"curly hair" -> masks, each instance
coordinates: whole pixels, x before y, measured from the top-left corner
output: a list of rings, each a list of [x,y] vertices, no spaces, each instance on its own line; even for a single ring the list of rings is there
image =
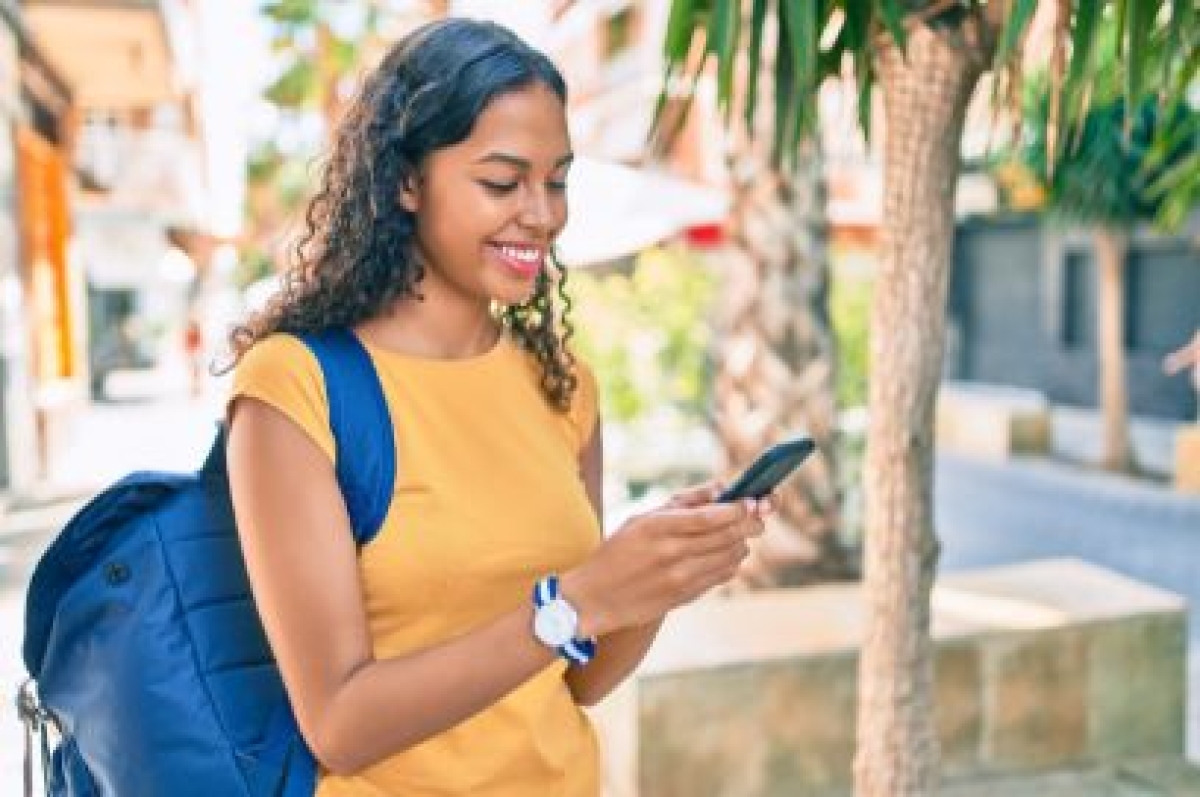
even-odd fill
[[[231,329],[228,340],[233,368],[253,345],[275,332],[304,333],[335,327],[351,327],[378,315],[402,297],[421,298],[419,287],[425,271],[414,254],[415,216],[398,203],[399,188],[416,178],[425,159],[434,151],[466,140],[480,114],[495,97],[541,82],[566,105],[567,89],[561,74],[548,58],[496,23],[450,18],[422,26],[398,41],[363,83],[339,125],[321,173],[319,187],[306,209],[303,231],[293,251],[279,291],[264,308]],[[552,407],[566,412],[577,385],[574,359],[567,346],[573,331],[568,315],[572,305],[566,293],[566,270],[554,256],[537,277],[534,294],[525,303],[504,308],[497,317],[519,345],[535,357],[541,368],[540,388]]]

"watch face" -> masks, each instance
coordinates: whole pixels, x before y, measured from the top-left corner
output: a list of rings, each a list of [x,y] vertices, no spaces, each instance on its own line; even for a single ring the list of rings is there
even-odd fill
[[[535,634],[544,644],[556,648],[564,645],[574,637],[577,624],[577,617],[572,608],[564,601],[560,599],[555,599],[547,603],[538,609],[535,616]]]

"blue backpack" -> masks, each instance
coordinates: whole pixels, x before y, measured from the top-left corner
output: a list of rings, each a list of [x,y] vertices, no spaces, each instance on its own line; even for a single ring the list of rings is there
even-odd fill
[[[32,793],[32,742],[39,735],[44,779],[51,797],[312,797],[317,766],[297,727],[252,598],[234,522],[224,458],[224,433],[221,429],[202,467],[195,475],[143,472],[129,475],[97,496],[69,522],[38,562],[28,590],[23,658],[32,680],[23,686],[17,703],[26,728],[25,794]],[[353,333],[338,329],[301,337],[321,363],[337,452],[336,472],[358,544],[376,535],[390,504],[395,473],[395,450],[387,406],[371,360]],[[51,753],[46,728],[57,730],[58,744]]]

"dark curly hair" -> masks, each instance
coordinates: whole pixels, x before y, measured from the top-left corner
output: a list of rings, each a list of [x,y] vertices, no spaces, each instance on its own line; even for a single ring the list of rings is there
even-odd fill
[[[422,26],[398,41],[364,82],[340,124],[322,171],[319,188],[307,207],[304,232],[296,245],[280,290],[261,312],[255,313],[228,333],[233,368],[254,344],[275,332],[304,333],[335,327],[350,327],[378,315],[401,297],[422,298],[418,288],[425,271],[413,253],[415,218],[398,202],[399,188],[415,177],[425,159],[436,150],[457,144],[469,136],[478,117],[495,97],[541,82],[566,105],[567,89],[561,74],[548,58],[496,23],[450,18]],[[548,265],[538,275],[533,296],[525,303],[504,308],[499,319],[522,347],[535,356],[541,367],[541,390],[554,408],[567,411],[577,383],[573,358],[566,345],[572,334],[565,268],[551,255],[552,276]]]

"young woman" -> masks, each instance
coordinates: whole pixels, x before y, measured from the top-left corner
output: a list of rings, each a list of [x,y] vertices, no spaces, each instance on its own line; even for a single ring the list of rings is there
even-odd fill
[[[338,132],[319,191],[308,209],[308,234],[282,295],[230,338],[238,363],[230,405],[229,469],[238,524],[254,593],[302,732],[321,765],[320,796],[598,796],[599,766],[594,732],[580,707],[597,703],[637,666],[666,613],[730,578],[746,552],[746,539],[760,533],[768,502],[715,504],[712,484],[681,493],[662,509],[633,518],[605,541],[600,532],[602,449],[593,375],[567,349],[565,273],[550,256],[567,216],[565,185],[572,158],[563,79],[549,60],[495,24],[449,19],[424,27],[400,41],[367,79]],[[381,378],[394,426],[399,468],[393,503],[379,536],[357,551],[333,471],[333,445],[318,363],[293,333],[349,327],[365,345]]]

